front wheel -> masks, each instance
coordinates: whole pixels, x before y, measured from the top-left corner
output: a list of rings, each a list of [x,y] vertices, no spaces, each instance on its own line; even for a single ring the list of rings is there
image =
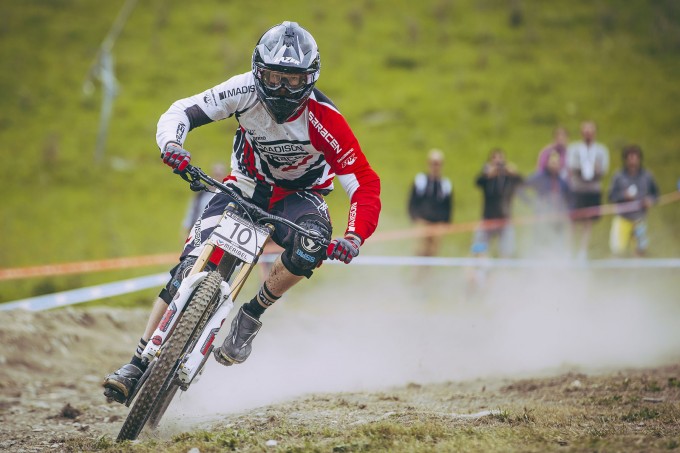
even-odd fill
[[[155,430],[158,426],[162,417],[172,401],[179,388],[179,384],[173,383],[159,396],[159,398],[155,405],[154,409],[148,418],[147,425],[150,429]]]
[[[215,304],[219,301],[220,289],[222,278],[218,272],[210,272],[200,284],[187,304],[186,308],[170,337],[166,339],[156,363],[144,383],[117,437],[117,442],[136,439],[153,413],[153,426],[157,425],[165,410],[169,405],[177,389],[173,381],[181,356],[193,347],[209,319]]]

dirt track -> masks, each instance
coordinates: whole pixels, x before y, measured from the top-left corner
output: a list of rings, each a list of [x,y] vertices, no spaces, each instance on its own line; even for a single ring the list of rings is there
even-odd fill
[[[33,313],[18,311],[0,314],[0,362],[2,366],[0,373],[0,450],[37,451],[60,447],[66,439],[75,436],[99,436],[113,433],[117,422],[126,412],[120,405],[107,404],[100,392],[101,381],[106,371],[113,369],[128,357],[135,339],[127,334],[143,330],[147,314],[139,311],[102,310],[69,310]],[[125,337],[125,343],[110,340]]]
[[[307,427],[320,424],[346,429],[387,420],[403,423],[427,419],[448,420],[458,427],[478,426],[484,418],[498,424],[538,423],[536,418],[548,414],[557,420],[579,420],[561,434],[553,434],[549,444],[556,448],[572,445],[581,435],[579,428],[594,432],[605,429],[617,432],[623,445],[630,443],[631,450],[648,450],[665,445],[669,449],[678,448],[680,439],[680,364],[654,369],[630,370],[599,375],[566,373],[544,378],[519,380],[491,379],[424,385],[413,383],[405,387],[369,392],[311,395],[288,402],[213,419],[213,427],[243,427],[249,429],[286,420],[287,426]],[[128,358],[136,339],[133,334],[142,330],[146,317],[145,311],[87,310],[72,310],[38,313],[16,312],[0,313],[0,423],[0,451],[57,451],[74,449],[74,445],[89,445],[102,436],[114,436],[127,411],[123,406],[105,403],[100,387],[102,376]],[[473,414],[486,410],[500,410],[500,413],[480,419],[459,417],[455,414]],[[170,439],[177,429],[160,437]]]

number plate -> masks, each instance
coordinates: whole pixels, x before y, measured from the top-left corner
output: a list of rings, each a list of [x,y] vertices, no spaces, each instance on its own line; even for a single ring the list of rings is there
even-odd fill
[[[209,241],[226,252],[233,255],[247,263],[252,263],[260,252],[265,242],[269,235],[269,230],[263,227],[257,226],[230,212],[227,212],[211,235]]]

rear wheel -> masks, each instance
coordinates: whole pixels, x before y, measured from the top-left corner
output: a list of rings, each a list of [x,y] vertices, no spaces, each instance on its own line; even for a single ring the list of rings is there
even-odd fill
[[[156,427],[179,387],[172,382],[178,366],[180,357],[194,345],[213,311],[213,309],[219,298],[219,291],[222,278],[218,272],[210,272],[200,284],[194,293],[170,337],[166,341],[162,348],[161,353],[143,386],[139,391],[136,400],[129,413],[118,436],[116,441],[135,440],[149,419],[153,418],[152,424]]]

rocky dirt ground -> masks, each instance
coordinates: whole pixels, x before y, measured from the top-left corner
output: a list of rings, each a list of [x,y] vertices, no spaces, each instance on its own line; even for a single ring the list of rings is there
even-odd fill
[[[136,338],[132,335],[144,329],[147,313],[140,311],[119,311],[107,309],[82,311],[69,309],[50,312],[32,312],[17,311],[0,313],[0,433],[0,450],[17,451],[30,451],[59,450],[67,439],[77,436],[96,437],[115,433],[116,425],[127,412],[118,404],[107,404],[100,391],[101,380],[108,370],[114,369],[129,355]]]
[[[124,449],[147,451],[187,451],[195,444],[203,451],[229,449],[256,451],[271,449],[279,451],[450,451],[455,448],[471,451],[665,451],[680,450],[680,364],[660,367],[595,373],[558,372],[548,377],[525,379],[499,378],[423,385],[416,383],[375,392],[309,395],[287,402],[227,415],[210,421],[210,430],[221,433],[222,447],[209,446],[206,435],[183,434],[175,427],[157,434],[151,448],[143,442]],[[0,451],[33,452],[43,451],[118,450],[111,443],[127,411],[123,406],[105,403],[100,387],[103,375],[127,359],[136,339],[133,334],[144,329],[146,311],[103,309],[36,312],[0,312]]]

